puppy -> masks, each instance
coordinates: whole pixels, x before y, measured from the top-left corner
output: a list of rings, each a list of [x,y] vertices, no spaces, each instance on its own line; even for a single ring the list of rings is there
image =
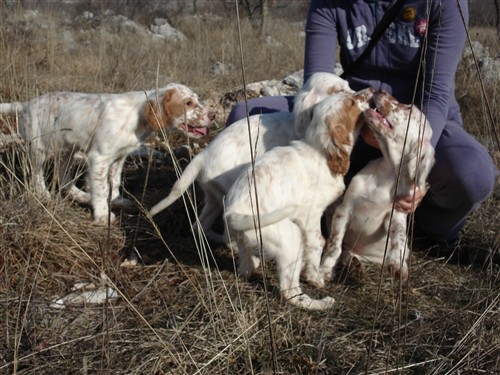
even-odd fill
[[[112,222],[115,216],[109,212],[108,197],[111,193],[111,200],[118,198],[122,169],[127,155],[138,148],[154,131],[179,129],[193,138],[207,133],[207,128],[215,117],[214,113],[201,105],[196,94],[184,85],[173,83],[157,90],[130,92],[118,94],[98,94],[63,92],[50,93],[23,103],[17,102],[0,104],[0,114],[18,114],[19,130],[28,148],[31,163],[33,186],[36,194],[40,197],[48,198],[50,194],[45,182],[44,165],[47,159],[53,158],[59,177],[59,184],[76,200],[82,203],[91,203],[95,222],[107,222],[109,216]],[[90,194],[79,189],[72,182],[68,172],[73,156],[77,152],[86,154]]]
[[[353,92],[346,81],[331,73],[315,73],[303,86],[295,96],[293,113],[281,112],[251,116],[235,123],[226,128],[200,153],[189,164],[171,190],[168,196],[151,208],[149,212],[152,217],[174,203],[196,180],[204,192],[204,205],[199,216],[199,222],[193,223],[193,230],[197,231],[199,224],[209,240],[219,243],[227,242],[225,236],[217,233],[211,229],[214,222],[223,212],[222,199],[241,171],[248,167],[252,159],[252,149],[254,158],[277,146],[287,145],[290,141],[302,136],[310,121],[314,105],[326,97],[336,92]],[[251,136],[252,144],[248,143]]]
[[[412,194],[416,186],[424,193],[426,190],[426,180],[434,162],[434,149],[430,143],[432,131],[423,113],[415,106],[402,104],[386,92],[380,91],[375,93],[372,100],[374,108],[364,112],[365,121],[374,134],[380,147],[383,157],[372,161],[353,178],[345,193],[342,203],[335,209],[330,232],[320,270],[322,277],[326,280],[330,279],[333,268],[340,256],[342,263],[349,263],[353,257],[363,261],[368,261],[384,265],[398,279],[406,280],[408,276],[407,260],[409,253],[407,242],[407,214],[393,209],[394,197]]]
[[[249,277],[258,265],[255,261],[261,245],[264,257],[275,259],[278,268],[281,294],[284,299],[297,306],[313,310],[323,310],[332,306],[334,299],[329,297],[317,301],[302,292],[299,279],[304,262],[304,278],[317,287],[325,286],[319,275],[320,261],[324,243],[320,228],[320,221],[325,208],[342,194],[345,188],[343,178],[348,169],[350,153],[361,123],[360,116],[363,109],[368,107],[367,94],[359,94],[337,93],[326,98],[314,108],[313,117],[301,140],[292,141],[289,146],[277,147],[269,151],[255,161],[254,168],[250,167],[240,175],[228,192],[225,199],[226,212],[225,218],[231,239],[236,241],[239,258],[239,275]]]

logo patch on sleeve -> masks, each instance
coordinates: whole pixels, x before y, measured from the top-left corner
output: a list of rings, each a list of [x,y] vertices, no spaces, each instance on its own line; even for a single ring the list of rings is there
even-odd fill
[[[403,18],[406,22],[410,22],[414,20],[416,16],[416,11],[414,7],[408,6],[403,9],[402,14]]]

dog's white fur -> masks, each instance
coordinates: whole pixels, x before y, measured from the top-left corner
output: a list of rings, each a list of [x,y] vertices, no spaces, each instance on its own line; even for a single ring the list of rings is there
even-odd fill
[[[239,255],[239,275],[249,277],[257,266],[255,257],[259,255],[259,238],[261,233],[263,253],[266,258],[274,258],[279,272],[281,297],[295,305],[312,310],[323,310],[333,305],[334,299],[329,296],[317,301],[302,292],[299,280],[302,268],[304,279],[318,287],[324,286],[324,282],[319,276],[319,269],[324,243],[320,227],[321,216],[326,208],[342,194],[345,188],[343,178],[348,169],[350,152],[360,123],[362,109],[367,108],[366,96],[343,93],[338,93],[328,97],[315,106],[312,120],[301,140],[292,141],[289,145],[272,149],[256,160],[254,168],[250,167],[240,175],[228,192],[225,198],[226,213],[225,218],[231,239],[236,242]],[[257,226],[261,228],[260,234],[256,230]]]
[[[32,171],[33,187],[37,195],[45,198],[50,196],[44,177],[44,163],[49,158],[54,158],[55,167],[59,176],[59,184],[76,200],[82,203],[91,203],[93,209],[94,221],[107,223],[108,215],[112,222],[115,216],[108,209],[108,198],[111,189],[111,200],[118,199],[122,168],[127,155],[138,148],[153,131],[179,129],[192,136],[196,137],[206,133],[207,128],[216,116],[200,103],[196,94],[186,86],[172,82],[161,89],[114,94],[98,94],[63,92],[50,93],[36,98],[28,102],[0,103],[0,114],[18,114],[19,130],[28,148]],[[77,188],[68,173],[75,152],[83,152],[86,156],[88,167],[88,180],[90,187],[90,194]]]
[[[252,159],[251,149],[255,158],[277,146],[287,145],[290,141],[302,136],[311,119],[313,106],[326,97],[336,92],[353,92],[346,81],[331,73],[314,73],[295,96],[293,113],[281,112],[251,116],[238,121],[224,129],[208,146],[191,161],[172,188],[168,196],[151,208],[149,212],[152,217],[174,203],[196,180],[204,192],[204,205],[199,216],[199,222],[193,223],[193,230],[197,230],[199,225],[203,230],[207,238],[215,242],[225,242],[225,236],[217,233],[211,229],[214,222],[223,212],[222,199],[242,170],[248,166]],[[249,136],[253,144],[250,146]]]
[[[415,106],[401,104],[386,92],[381,91],[374,94],[372,100],[376,108],[364,112],[365,121],[373,132],[380,147],[383,157],[372,161],[353,178],[345,193],[342,203],[336,208],[332,221],[331,231],[325,250],[320,272],[325,279],[330,279],[333,268],[340,256],[342,264],[348,264],[354,256],[361,261],[368,261],[384,265],[398,279],[406,280],[408,276],[407,260],[409,253],[407,242],[407,214],[393,209],[393,201],[396,196],[408,196],[417,186],[422,192],[426,192],[426,179],[434,162],[434,149],[430,143],[432,131],[423,113]],[[359,267],[363,262],[357,262]]]

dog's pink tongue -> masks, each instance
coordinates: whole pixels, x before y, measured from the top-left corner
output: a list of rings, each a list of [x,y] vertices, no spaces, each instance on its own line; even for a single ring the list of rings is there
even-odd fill
[[[195,127],[188,125],[188,131],[191,133],[199,135],[207,135],[209,131],[208,127]]]
[[[392,127],[392,126],[382,114],[376,110],[372,109],[370,109],[370,114],[374,117],[375,117],[387,128],[391,129]]]
[[[383,119],[383,116],[375,109],[370,108],[369,110],[368,110],[371,116],[381,119]]]

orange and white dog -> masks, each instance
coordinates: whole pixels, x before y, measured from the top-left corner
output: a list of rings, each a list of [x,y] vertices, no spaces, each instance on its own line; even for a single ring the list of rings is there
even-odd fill
[[[425,116],[416,106],[399,103],[396,99],[386,92],[378,91],[372,96],[372,108],[364,112],[365,122],[376,138],[383,156],[370,162],[353,178],[346,191],[342,202],[336,209],[332,219],[330,236],[325,247],[320,273],[326,281],[330,279],[337,260],[342,264],[349,264],[353,258],[378,264],[382,264],[398,279],[405,280],[409,277],[407,261],[409,254],[407,235],[407,213],[393,210],[394,197],[412,195],[417,186],[423,193],[427,189],[426,180],[434,162],[434,149],[430,142],[432,130]]]
[[[27,146],[31,162],[33,187],[37,195],[45,198],[50,196],[44,177],[44,163],[50,158],[54,159],[54,164],[58,174],[60,187],[66,190],[77,202],[92,204],[94,221],[101,222],[113,221],[114,215],[109,211],[108,198],[111,193],[111,200],[118,199],[122,170],[126,157],[140,146],[154,131],[178,129],[193,137],[198,137],[207,132],[207,128],[215,118],[215,114],[203,106],[194,92],[189,88],[181,84],[171,83],[162,88],[152,90],[111,94],[106,93],[100,94],[65,92],[50,93],[36,98],[28,102],[0,103],[0,114],[18,115],[19,131]],[[88,166],[88,178],[90,193],[83,191],[75,186],[68,173],[75,152],[85,153]]]
[[[199,216],[199,222],[192,223],[194,232],[201,227],[207,238],[215,242],[223,243],[227,241],[225,234],[221,235],[212,230],[213,223],[223,212],[223,198],[240,173],[249,166],[253,158],[250,149],[254,150],[254,157],[258,157],[275,147],[287,145],[292,141],[303,136],[310,122],[315,105],[328,96],[338,92],[344,92],[353,93],[346,81],[333,74],[320,72],[313,74],[304,84],[295,96],[293,113],[282,112],[254,115],[240,120],[226,128],[217,135],[206,148],[193,159],[173,186],[169,195],[150,209],[150,215],[154,216],[175,202],[196,180],[204,193],[204,205]],[[250,137],[254,143],[250,145]]]
[[[256,159],[254,167],[249,167],[241,173],[225,196],[225,217],[230,237],[236,242],[239,256],[239,275],[249,277],[258,266],[260,245],[262,245],[264,257],[274,259],[278,268],[281,296],[294,305],[313,310],[324,310],[333,305],[334,299],[329,296],[317,301],[301,291],[299,279],[301,272],[306,280],[317,287],[324,287],[324,282],[319,273],[320,262],[325,242],[320,229],[321,216],[327,207],[343,194],[345,188],[344,177],[348,170],[350,153],[362,123],[362,111],[367,108],[373,89],[354,94],[339,92],[328,97],[315,106],[312,119],[301,139],[293,141],[288,146],[276,147]],[[259,226],[262,232],[255,232]]]

